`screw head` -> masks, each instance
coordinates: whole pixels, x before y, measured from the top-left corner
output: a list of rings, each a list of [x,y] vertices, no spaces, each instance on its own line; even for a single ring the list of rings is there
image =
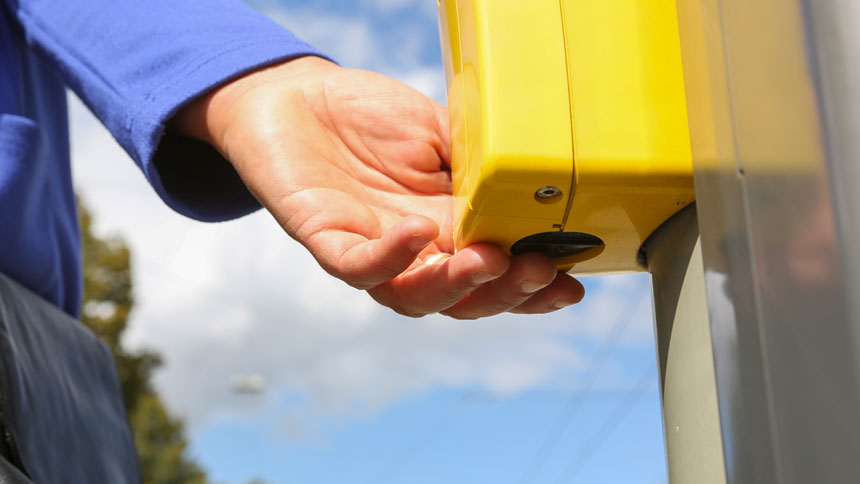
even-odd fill
[[[558,188],[554,186],[545,186],[540,188],[535,192],[534,197],[538,202],[547,204],[552,203],[559,201],[562,197],[562,191]]]

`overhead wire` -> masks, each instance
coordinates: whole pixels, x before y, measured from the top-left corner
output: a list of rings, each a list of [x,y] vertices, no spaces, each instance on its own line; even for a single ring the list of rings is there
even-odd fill
[[[575,385],[572,391],[553,425],[549,427],[544,438],[518,480],[517,484],[531,484],[539,474],[546,461],[557,446],[580,407],[595,378],[601,371],[623,335],[631,323],[634,310],[640,306],[633,303],[625,316],[616,320],[598,350],[595,358],[590,363],[586,371],[582,373],[579,379],[579,385]]]
[[[591,437],[580,446],[581,450],[577,459],[571,460],[559,475],[556,484],[571,483],[588,461],[597,451],[618,426],[622,423],[628,414],[650,391],[654,390],[655,379],[649,367],[647,372],[639,379],[639,385],[633,387],[625,396],[612,413],[603,420]]]
[[[410,461],[428,445],[441,434],[463,413],[468,406],[475,402],[474,392],[467,392],[454,402],[435,420],[421,431],[392,459],[381,470],[365,482],[369,484],[383,484],[390,481]]]

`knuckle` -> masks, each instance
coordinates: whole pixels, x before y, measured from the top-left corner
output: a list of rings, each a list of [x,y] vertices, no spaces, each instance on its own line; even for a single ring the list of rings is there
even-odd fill
[[[405,308],[401,306],[390,306],[390,308],[398,314],[406,317],[413,318],[420,318],[425,316],[429,313],[419,311]]]
[[[322,266],[326,271],[335,278],[339,279],[348,285],[356,289],[363,290],[368,290],[380,285],[370,280],[367,275],[355,270],[354,270]]]
[[[389,308],[399,315],[412,318],[420,318],[430,313],[430,312],[407,306],[403,301],[398,300],[395,294],[388,285],[383,284],[367,290],[368,294],[378,303]]]
[[[439,313],[457,320],[475,320],[481,317],[481,316],[469,313],[467,313],[451,310],[447,310]]]
[[[522,314],[545,314],[553,312],[558,309],[550,304],[537,304],[535,305],[526,305],[516,308],[516,312]]]

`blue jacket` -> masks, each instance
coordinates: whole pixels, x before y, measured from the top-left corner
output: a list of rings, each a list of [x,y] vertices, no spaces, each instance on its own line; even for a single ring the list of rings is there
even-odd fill
[[[195,141],[165,134],[164,124],[181,106],[215,86],[258,66],[303,55],[320,55],[311,47],[237,0],[0,0],[0,270],[76,317],[80,311],[82,285],[79,229],[70,171],[65,85],[74,90],[133,158],[162,200],[178,212],[203,221],[222,221],[243,215],[259,207],[227,162],[208,146]]]

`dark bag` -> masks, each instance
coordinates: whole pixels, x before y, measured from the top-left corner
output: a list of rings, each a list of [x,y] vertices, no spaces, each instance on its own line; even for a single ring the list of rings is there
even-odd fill
[[[0,427],[0,484],[138,484],[141,480],[131,432],[123,403],[115,364],[106,346],[78,321],[7,277],[0,275]]]

